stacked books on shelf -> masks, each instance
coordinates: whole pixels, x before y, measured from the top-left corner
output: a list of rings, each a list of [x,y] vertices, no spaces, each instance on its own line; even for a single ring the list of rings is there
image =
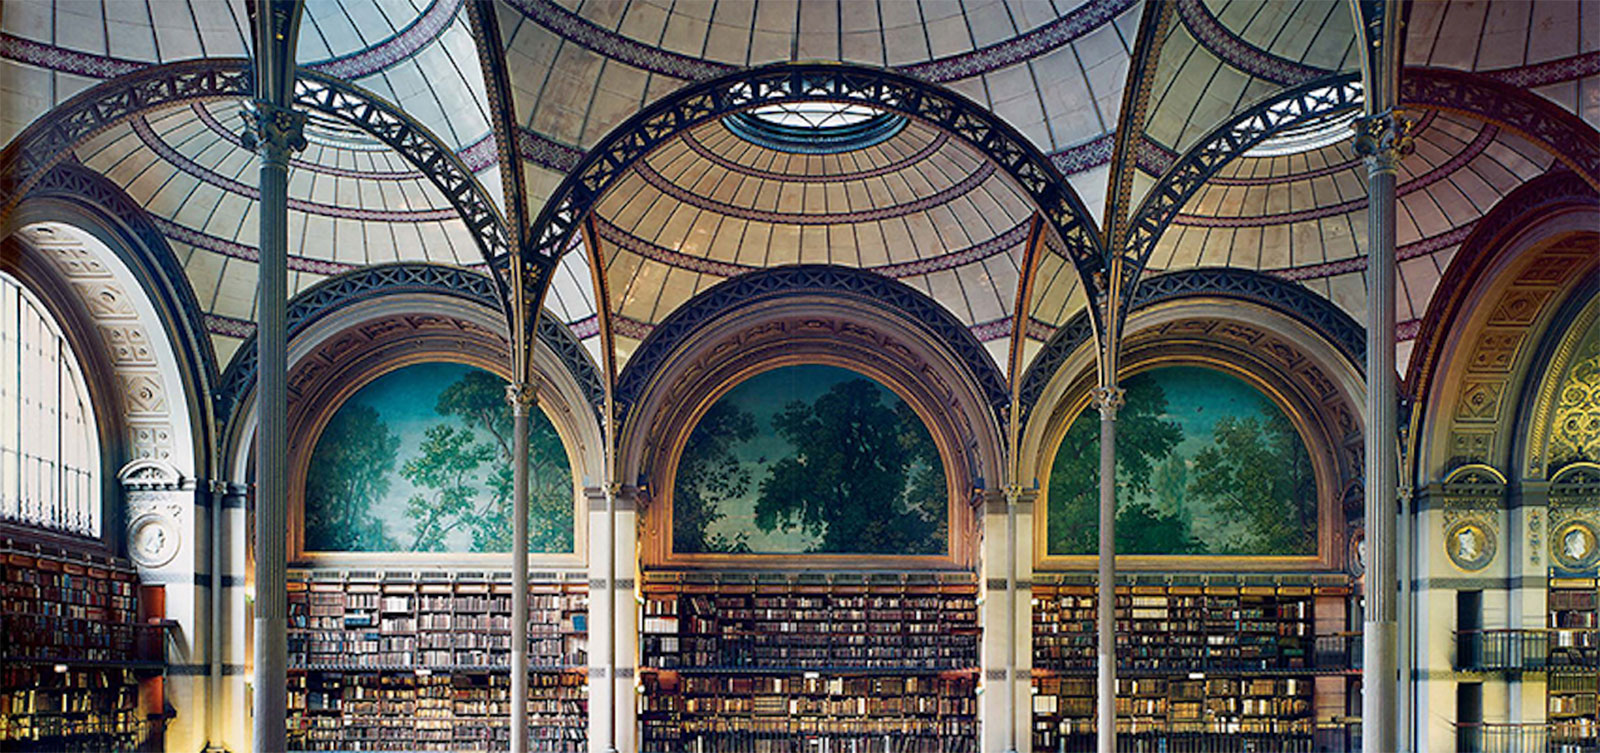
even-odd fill
[[[873,753],[976,753],[978,635],[976,581],[966,574],[823,575],[650,573],[645,582],[642,609],[641,750],[651,753],[799,753],[821,750]]]
[[[1313,695],[1319,688],[1342,687],[1342,682],[1318,684],[1318,674],[1346,674],[1347,666],[1318,667],[1316,639],[1320,626],[1341,625],[1349,585],[1211,584],[1196,579],[1191,582],[1118,586],[1115,606],[1118,676],[1116,707],[1118,732],[1141,738],[1194,740],[1211,736],[1270,739],[1274,746],[1311,742],[1317,716]],[[1097,670],[1096,589],[1091,583],[1034,586],[1033,749],[1055,751],[1064,741],[1070,748],[1093,743]]]
[[[1552,750],[1595,750],[1600,744],[1600,641],[1600,591],[1595,578],[1551,578],[1548,595],[1549,632],[1547,698],[1547,712]]]
[[[150,723],[140,704],[140,679],[162,673],[159,641],[142,640],[146,628],[139,621],[137,573],[127,563],[8,543],[0,547],[0,749],[54,750],[58,749],[125,748],[144,740]]]
[[[511,589],[509,573],[393,573],[319,571],[291,574],[289,587],[290,747],[296,750],[474,750],[505,745],[509,740],[511,627]],[[550,574],[529,585],[530,752],[574,753],[587,750],[587,581]]]

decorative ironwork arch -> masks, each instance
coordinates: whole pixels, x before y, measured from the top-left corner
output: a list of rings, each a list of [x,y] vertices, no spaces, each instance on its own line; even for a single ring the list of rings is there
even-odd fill
[[[1117,252],[1122,262],[1121,278],[1117,282],[1123,303],[1113,315],[1122,320],[1132,308],[1144,267],[1159,238],[1190,198],[1227,163],[1281,130],[1313,120],[1356,110],[1361,106],[1362,87],[1357,74],[1347,73],[1303,84],[1246,110],[1216,128],[1181,157],[1147,194],[1131,220],[1125,244]]]
[[[211,58],[149,67],[96,85],[67,101],[26,129],[0,155],[0,194],[8,197],[0,207],[0,219],[9,214],[22,196],[82,141],[145,111],[169,104],[230,98],[251,98],[254,94],[252,69],[248,60],[240,58]],[[294,88],[294,105],[350,122],[400,154],[427,177],[459,213],[487,261],[504,256],[509,247],[505,224],[492,200],[455,153],[434,134],[395,105],[358,86],[312,70],[300,68]],[[505,281],[494,280],[503,303]]]
[[[431,264],[396,263],[368,267],[322,281],[294,298],[288,305],[286,315],[289,335],[291,339],[319,320],[352,304],[392,295],[423,293],[455,298],[499,310],[498,290],[491,278],[463,268]],[[583,347],[565,326],[549,318],[540,317],[537,339],[553,351],[576,381],[591,405],[599,406],[603,401],[603,387],[599,374]],[[255,339],[252,335],[237,351],[222,377],[215,397],[218,416],[229,418],[256,379],[257,368]]]
[[[1199,268],[1179,271],[1153,276],[1143,281],[1135,291],[1129,309],[1134,310],[1180,298],[1206,296],[1231,298],[1262,304],[1302,322],[1334,344],[1356,370],[1364,369],[1365,331],[1356,321],[1330,301],[1302,286],[1251,270],[1228,268]],[[1049,382],[1071,354],[1091,338],[1086,312],[1079,312],[1057,331],[1024,374],[1019,390],[1024,423]]]
[[[915,321],[951,349],[981,389],[995,415],[1002,419],[1011,399],[1004,379],[988,354],[972,333],[937,302],[907,285],[869,272],[831,265],[791,265],[755,272],[726,280],[701,293],[659,323],[637,349],[618,378],[614,396],[619,416],[624,416],[643,393],[650,380],[679,346],[704,324],[733,309],[763,300],[800,293],[823,293],[866,300]]]
[[[1030,197],[1044,218],[1056,231],[1092,299],[1097,295],[1094,275],[1105,267],[1104,245],[1091,215],[1048,157],[997,116],[960,95],[898,73],[839,64],[787,63],[741,71],[689,86],[649,106],[606,136],[563,181],[526,234],[525,269],[509,276],[544,287],[559,257],[573,247],[573,238],[596,203],[637,161],[682,131],[708,121],[760,105],[785,101],[828,101],[861,104],[924,121],[963,140],[1009,174]],[[497,274],[505,274],[513,261],[508,257],[493,260]]]

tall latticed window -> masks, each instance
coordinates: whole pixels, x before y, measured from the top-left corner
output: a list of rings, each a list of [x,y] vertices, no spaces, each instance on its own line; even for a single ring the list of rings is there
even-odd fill
[[[14,278],[0,272],[0,520],[91,537],[100,536],[99,464],[97,434],[86,388],[75,353],[41,302]]]

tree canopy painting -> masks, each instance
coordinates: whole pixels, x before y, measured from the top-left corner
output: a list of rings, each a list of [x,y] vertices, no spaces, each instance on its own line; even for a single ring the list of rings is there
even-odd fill
[[[424,363],[397,369],[365,385],[338,408],[325,427],[312,454],[305,485],[305,550],[313,552],[509,552],[512,538],[512,422],[503,379],[481,369],[454,363]],[[553,426],[541,411],[530,416],[529,458],[530,506],[530,552],[567,553],[574,551],[574,491],[566,452]]]
[[[1195,367],[1167,367],[1137,374],[1124,382],[1126,404],[1118,414],[1116,547],[1119,554],[1166,555],[1260,555],[1301,556],[1317,554],[1317,498],[1311,459],[1294,424],[1275,403],[1246,382],[1217,370]],[[1048,488],[1047,544],[1051,555],[1094,554],[1098,548],[1098,494],[1099,422],[1095,410],[1087,409],[1070,425],[1053,461]]]
[[[747,379],[717,400],[698,421],[680,453],[673,492],[672,542],[676,553],[831,554],[943,555],[948,549],[948,496],[942,460],[925,424],[904,400],[876,381],[846,369],[818,364],[776,368]]]

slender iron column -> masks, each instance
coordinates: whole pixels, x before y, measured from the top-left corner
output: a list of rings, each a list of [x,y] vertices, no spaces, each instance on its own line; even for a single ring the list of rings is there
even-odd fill
[[[1352,6],[1363,44],[1364,115],[1355,125],[1354,150],[1365,158],[1368,174],[1367,352],[1366,361],[1365,522],[1367,529],[1366,607],[1363,628],[1363,659],[1362,737],[1364,753],[1396,753],[1399,748],[1397,527],[1398,523],[1398,396],[1395,364],[1396,298],[1396,177],[1399,160],[1410,150],[1410,122],[1396,111],[1399,74],[1399,4],[1394,0],[1357,0]]]
[[[528,493],[529,414],[536,402],[535,390],[529,384],[512,384],[507,386],[507,399],[511,406],[513,419],[513,524],[512,563],[513,575],[511,657],[511,753],[526,753],[528,745],[528,710],[529,676],[528,625],[529,618],[528,595],[529,504]]]
[[[295,75],[294,58],[301,4],[275,0],[258,5],[254,21],[256,96],[247,109],[251,128],[245,133],[246,145],[255,149],[259,158],[259,251],[257,301],[258,392],[257,399],[258,428],[256,446],[257,479],[255,548],[254,691],[253,750],[259,753],[277,753],[285,750],[287,697],[286,499],[287,265],[287,172],[291,154],[306,147],[303,131],[306,116],[289,108]]]
[[[1398,748],[1397,664],[1398,660],[1397,581],[1398,466],[1397,451],[1397,380],[1395,368],[1395,184],[1402,139],[1409,125],[1391,110],[1362,120],[1363,135],[1357,139],[1357,150],[1366,156],[1368,175],[1367,355],[1366,359],[1368,436],[1365,443],[1366,485],[1365,509],[1368,561],[1363,642],[1365,679],[1363,683],[1363,749],[1368,753],[1394,753]]]
[[[1098,660],[1097,707],[1097,753],[1116,753],[1115,709],[1116,689],[1115,623],[1114,614],[1115,588],[1115,518],[1116,514],[1115,465],[1116,415],[1124,400],[1123,390],[1112,382],[1093,391],[1093,404],[1100,414],[1099,527],[1098,588],[1097,596]]]

